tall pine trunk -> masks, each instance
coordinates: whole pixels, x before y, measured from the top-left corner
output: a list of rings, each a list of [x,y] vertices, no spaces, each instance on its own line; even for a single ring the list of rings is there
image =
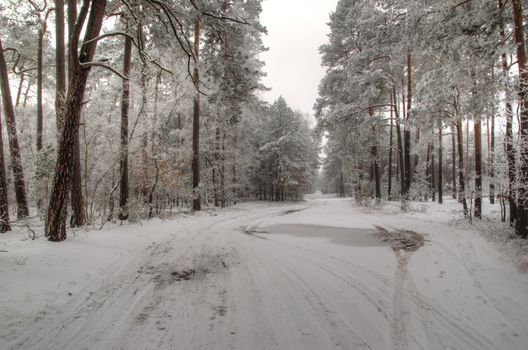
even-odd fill
[[[527,226],[528,222],[527,214],[528,210],[528,192],[526,187],[528,184],[528,89],[528,76],[526,51],[525,47],[522,0],[512,0],[512,5],[514,24],[514,40],[517,50],[517,60],[519,75],[519,101],[521,109],[521,116],[519,132],[520,144],[520,154],[519,159],[520,163],[519,172],[519,177],[517,215],[517,223],[516,228],[519,235],[525,239],[528,235],[528,230]]]
[[[94,57],[97,41],[92,39],[97,37],[101,29],[106,7],[106,0],[92,0],[90,8],[90,12],[83,42],[87,43],[81,47],[80,55],[78,51],[81,30],[88,11],[88,2],[83,3],[73,32],[70,37],[69,53],[72,66],[70,71],[68,92],[65,103],[64,125],[59,144],[53,184],[48,211],[46,226],[46,235],[50,241],[62,241],[66,239],[66,218],[69,188],[71,184],[74,167],[73,161],[76,152],[75,145],[78,141],[79,135],[79,123],[90,66],[82,66],[82,63],[90,62]]]
[[[119,220],[126,220],[128,217],[128,196],[129,192],[128,175],[128,123],[130,86],[129,79],[131,67],[132,40],[129,36],[125,37],[124,49],[123,76],[127,79],[123,79],[121,102],[121,136],[120,159],[120,191],[119,202],[120,208],[118,216]]]
[[[78,130],[73,143],[72,171],[71,188],[70,187],[71,195],[71,203],[72,213],[70,221],[71,228],[84,225],[86,218],[84,207],[84,200],[82,190],[82,174],[80,152],[80,143]],[[69,0],[68,17],[70,32],[70,41],[69,45],[71,45],[72,36],[75,26],[77,10],[75,0]],[[69,70],[71,72],[75,71],[75,66],[79,63],[73,62],[76,52],[73,56],[70,50]],[[64,216],[68,212],[66,207],[65,210]]]
[[[465,191],[464,161],[463,136],[463,129],[462,122],[459,118],[456,122],[458,154],[458,174],[459,184],[458,188],[459,192],[458,198],[459,202],[461,202],[463,206],[464,216],[467,217],[469,213],[467,203]]]
[[[373,175],[374,179],[375,189],[375,197],[376,205],[379,205],[381,201],[381,186],[379,166],[378,143],[377,126],[372,127],[372,142],[371,151]],[[372,108],[369,108],[369,116],[372,117],[374,113]]]
[[[7,185],[6,176],[4,155],[3,146],[3,141],[2,132],[0,132],[0,233],[12,230],[11,229],[9,214],[9,209],[7,191]],[[2,130],[1,113],[1,107],[0,110],[0,130]]]
[[[442,139],[443,137],[442,122],[443,121],[439,120],[438,125],[438,203],[441,204],[443,203],[443,141]]]
[[[453,123],[451,125],[451,151],[452,149],[451,156],[451,166],[452,188],[452,198],[455,199],[457,198],[457,192],[456,171],[456,150],[455,127]]]
[[[196,94],[194,98],[192,138],[192,149],[193,153],[192,162],[193,184],[193,196],[192,207],[193,211],[197,211],[201,210],[201,200],[199,191],[200,179],[200,149],[199,145],[200,129],[200,92],[196,90]],[[199,62],[200,40],[200,19],[196,17],[194,25],[194,55],[196,60],[194,69],[193,78],[195,86],[198,87],[199,81]]]
[[[505,138],[505,148],[508,166],[508,191],[509,213],[510,225],[514,226],[516,219],[516,198],[514,189],[516,181],[516,154],[513,142],[513,110],[509,95],[509,87],[507,83],[509,76],[509,67],[506,53],[504,51],[501,55],[501,61],[503,77],[506,83],[505,88],[506,97],[505,110],[506,117]],[[499,17],[500,33],[500,41],[503,42],[505,38],[504,16],[503,18],[502,12]],[[503,10],[503,0],[498,0],[500,9]]]
[[[482,153],[481,130],[481,121],[479,117],[475,117],[474,124],[474,133],[475,155],[475,197],[474,204],[475,202],[474,215],[475,217],[481,219],[482,217]]]
[[[396,127],[397,140],[398,156],[398,165],[400,181],[400,199],[402,202],[402,209],[404,209],[405,203],[404,205],[405,185],[405,172],[403,152],[403,148],[401,130],[401,119],[400,119],[398,106],[396,104],[397,99],[396,96],[396,89],[393,85],[393,99],[395,104],[394,113],[395,111]]]
[[[36,132],[36,149],[37,153],[42,149],[43,143],[43,81],[43,44],[44,34],[45,34],[43,25],[41,24],[39,28],[38,34],[37,53],[37,109]]]
[[[393,100],[392,95],[391,93],[390,102],[390,121],[389,142],[389,150],[388,171],[388,193],[387,198],[390,202],[392,199],[392,169],[393,147]]]
[[[431,160],[432,144],[429,142],[427,146],[426,165],[425,170],[425,174],[428,185],[428,189],[432,196],[433,187],[432,178],[431,164]],[[428,193],[425,197],[425,200],[428,201]]]
[[[434,125],[432,125],[431,152],[431,191],[432,201],[435,202],[436,200],[436,193],[437,189],[436,184],[436,177],[435,150],[435,140],[434,142],[435,134]]]
[[[55,34],[56,46],[55,53],[56,75],[56,93],[55,97],[56,119],[57,134],[59,136],[62,128],[64,107],[64,100],[66,93],[66,76],[65,71],[66,67],[65,58],[65,23],[64,4],[64,0],[55,0]]]
[[[11,164],[13,172],[15,192],[17,203],[17,217],[20,218],[27,217],[29,214],[26,192],[24,176],[17,133],[16,123],[8,76],[8,72],[1,40],[0,41],[0,85],[5,116],[11,159]]]
[[[409,193],[411,185],[412,174],[411,165],[411,135],[409,119],[409,113],[412,107],[411,105],[412,101],[412,69],[411,56],[410,51],[407,54],[407,114],[405,119],[404,130],[404,149],[405,181],[405,190],[404,197],[405,201],[409,201]]]
[[[492,113],[491,120],[490,140],[489,151],[489,196],[490,204],[495,204],[495,183],[494,185],[495,177],[494,163],[495,151],[495,117]]]

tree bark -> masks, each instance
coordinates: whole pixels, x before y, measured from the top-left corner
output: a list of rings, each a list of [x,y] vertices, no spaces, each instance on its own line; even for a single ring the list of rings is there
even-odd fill
[[[474,132],[475,154],[475,202],[474,214],[475,218],[482,219],[482,155],[481,132],[481,121],[479,117],[475,117],[474,124]]]
[[[11,165],[13,169],[14,184],[17,203],[17,217],[20,218],[27,217],[29,214],[26,192],[24,176],[20,153],[20,149],[18,140],[15,116],[9,83],[8,72],[1,40],[0,41],[0,79],[3,105],[4,109],[11,159]]]
[[[405,183],[405,170],[403,152],[403,148],[401,130],[399,112],[397,105],[394,109],[395,114],[396,124],[397,141],[398,153],[398,166],[400,174],[400,195],[402,203],[402,210],[404,205]],[[396,104],[396,89],[397,88],[393,87],[393,99]]]
[[[225,154],[226,144],[226,131],[222,129],[221,151],[220,162],[221,160],[220,177],[221,177],[220,182],[220,197],[221,207],[225,208],[227,204],[226,191],[226,175],[225,164],[226,158]]]
[[[75,147],[76,141],[78,145],[79,124],[85,90],[90,66],[82,66],[81,63],[89,62],[93,59],[97,45],[97,41],[92,40],[99,35],[105,13],[106,0],[92,0],[83,42],[87,43],[81,47],[80,56],[78,52],[80,33],[87,14],[90,1],[85,0],[79,12],[74,31],[70,37],[69,53],[72,66],[70,71],[69,86],[65,104],[64,125],[59,144],[53,184],[48,211],[46,226],[46,235],[50,241],[62,241],[66,239],[66,208],[68,201],[68,193],[72,180],[74,167],[73,160],[76,152]]]
[[[506,119],[505,142],[505,148],[508,166],[508,191],[509,213],[510,225],[514,226],[516,219],[516,198],[514,188],[516,181],[516,154],[513,142],[513,109],[509,97],[509,87],[507,83],[509,76],[509,67],[506,53],[504,51],[501,56],[501,61],[503,77],[506,83],[505,88],[506,99],[505,108]],[[502,43],[505,39],[504,16],[503,18],[502,12],[499,17],[500,35],[500,40]],[[499,9],[503,9],[503,0],[498,0],[499,5]]]
[[[56,94],[55,98],[56,118],[57,135],[60,135],[63,121],[64,103],[64,99],[66,94],[65,51],[65,23],[64,4],[64,0],[55,0],[55,32],[56,48],[55,52],[56,74]]]
[[[125,37],[124,50],[123,75],[127,79],[123,79],[121,103],[121,136],[120,159],[120,173],[121,177],[120,182],[120,193],[119,202],[120,208],[118,216],[119,220],[124,220],[128,219],[128,197],[129,193],[128,174],[128,120],[130,93],[130,84],[128,79],[130,74],[131,66],[132,41],[130,37]]]
[[[37,55],[37,109],[36,132],[36,151],[38,152],[42,149],[43,141],[43,101],[42,97],[43,91],[43,47],[44,29],[40,23],[40,27],[38,32]]]
[[[428,184],[428,189],[432,196],[433,193],[433,183],[432,178],[431,163],[431,159],[432,145],[430,141],[428,144],[427,150],[426,163],[426,177]],[[428,196],[427,194],[425,200],[428,201]]]
[[[459,192],[458,200],[462,203],[463,207],[464,215],[466,218],[469,214],[465,192],[465,186],[464,165],[464,161],[463,138],[463,129],[461,120],[457,120],[456,123],[457,136],[458,154],[458,172],[459,184],[458,188]]]
[[[84,207],[84,200],[82,190],[82,174],[80,152],[80,144],[78,130],[73,145],[72,174],[71,187],[71,201],[72,215],[70,219],[70,226],[73,227],[81,226],[85,224],[86,218]],[[74,30],[77,13],[76,3],[75,0],[69,0],[68,9],[68,23],[70,35],[70,41],[69,46],[71,43],[71,36]],[[76,62],[71,59],[75,57],[70,50],[69,70],[71,75],[74,75],[75,66]],[[64,215],[67,215],[67,207],[65,211]],[[58,125],[62,128],[63,125]]]
[[[489,153],[489,178],[490,183],[489,184],[489,196],[490,204],[495,204],[495,183],[494,185],[495,177],[494,163],[495,151],[495,117],[492,113],[491,120],[490,140]]]
[[[528,220],[527,216],[528,206],[528,192],[526,187],[528,183],[528,86],[528,72],[526,64],[527,59],[525,46],[522,1],[520,0],[512,0],[512,7],[514,23],[514,40],[517,50],[517,60],[519,75],[519,101],[521,109],[521,116],[519,132],[520,144],[520,154],[519,159],[520,163],[519,176],[517,215],[517,221],[516,228],[519,235],[525,239],[528,235],[528,230],[527,226]]]
[[[3,146],[3,139],[2,132],[0,132],[0,233],[12,230],[11,229],[9,214],[9,209],[7,191],[7,186],[5,166]],[[0,110],[0,130],[2,130],[1,115],[1,107]]]
[[[432,131],[431,152],[431,191],[432,201],[435,202],[436,200],[436,193],[437,189],[436,182],[435,153],[435,144],[434,140],[435,136],[434,124],[432,127]]]
[[[193,155],[192,162],[193,184],[193,196],[192,207],[193,211],[197,211],[201,210],[201,200],[199,191],[200,179],[200,149],[199,145],[200,129],[200,92],[196,90],[196,94],[194,98],[193,119],[193,141],[192,145]],[[199,62],[200,40],[200,19],[196,17],[194,25],[194,55],[196,60],[194,69],[193,78],[195,86],[198,87],[199,81]]]
[[[24,95],[24,99],[23,106],[25,108],[27,104],[29,98],[29,94],[31,85],[31,79],[28,79],[28,84],[25,91]]]
[[[23,81],[24,83],[25,76],[24,72],[21,72],[20,77],[19,85],[16,98],[15,107],[18,107],[20,104],[20,100],[22,93]]]
[[[452,198],[455,199],[457,198],[457,192],[456,171],[456,149],[455,132],[455,128],[454,124],[451,124],[451,148],[452,150],[451,155],[452,167],[451,171],[452,171],[451,175],[452,179]]]
[[[412,107],[411,105],[412,101],[412,66],[410,50],[407,54],[407,115],[404,126],[404,145],[405,167],[405,191],[404,196],[406,201],[410,200],[409,199],[409,193],[411,185],[412,174],[411,167],[411,132],[409,129],[409,113]]]
[[[84,198],[82,190],[82,173],[80,153],[80,143],[78,129],[77,127],[77,133],[75,141],[74,139],[73,152],[73,162],[71,188],[71,200],[72,214],[70,222],[70,227],[78,227],[84,225],[86,221],[86,217],[84,207]]]
[[[439,120],[438,124],[438,203],[441,204],[443,203],[443,144],[442,139],[443,137],[442,122],[443,121]]]
[[[375,197],[376,205],[379,205],[381,201],[381,186],[379,166],[378,142],[377,132],[377,128],[375,125],[372,129],[372,141],[371,152],[372,170],[373,170],[372,174],[374,179],[375,187]],[[369,116],[372,118],[374,114],[373,109],[369,107]]]
[[[391,93],[390,100],[390,121],[389,142],[389,150],[388,171],[388,191],[387,200],[390,201],[392,200],[392,194],[391,196],[392,188],[392,169],[393,147],[393,98]]]

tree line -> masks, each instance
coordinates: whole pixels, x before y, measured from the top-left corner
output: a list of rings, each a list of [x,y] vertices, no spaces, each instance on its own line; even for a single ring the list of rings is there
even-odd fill
[[[261,84],[264,63],[258,57],[264,49],[261,38],[266,29],[260,24],[261,0],[144,0],[109,2],[105,0],[27,0],[22,2],[10,0],[0,4],[0,77],[5,126],[10,159],[4,159],[4,144],[0,134],[0,232],[11,230],[12,215],[24,220],[34,211],[45,223],[45,234],[51,242],[66,240],[67,228],[118,220],[138,220],[184,207],[199,211],[203,205],[224,207],[245,199],[298,200],[311,186],[317,164],[317,147],[310,128],[302,114],[293,111],[281,97],[273,105],[262,101],[257,94],[266,88]]]
[[[324,190],[352,196],[363,202],[400,199],[402,210],[407,210],[409,200],[437,200],[441,204],[447,192],[460,202],[465,217],[481,219],[486,196],[492,205],[498,200],[502,210],[501,219],[508,219],[521,237],[528,237],[528,90],[528,75],[526,55],[525,9],[528,3],[521,0],[374,1],[366,0],[340,0],[331,16],[329,41],[320,48],[326,74],[321,82],[316,107],[318,135],[328,137],[323,178]]]

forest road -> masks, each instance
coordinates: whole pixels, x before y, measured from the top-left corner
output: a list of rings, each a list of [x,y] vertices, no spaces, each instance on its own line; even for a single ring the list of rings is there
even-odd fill
[[[234,211],[187,221],[177,226],[178,232],[150,245],[122,269],[109,271],[90,283],[84,295],[58,309],[38,316],[4,348],[9,349],[431,349],[525,349],[527,339],[528,309],[526,302],[493,283],[486,263],[468,256],[470,240],[453,234],[437,237],[432,233],[418,232],[411,222],[365,212],[346,201],[323,197],[311,199],[301,204],[272,206],[248,206]],[[435,232],[440,232],[439,226],[417,223],[416,227],[433,227]]]

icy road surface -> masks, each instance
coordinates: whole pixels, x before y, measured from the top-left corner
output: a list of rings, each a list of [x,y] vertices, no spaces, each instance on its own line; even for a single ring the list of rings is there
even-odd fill
[[[44,240],[20,241],[20,232],[0,236],[0,289],[0,349],[389,349],[526,350],[528,346],[528,277],[516,270],[493,245],[474,232],[461,230],[449,225],[449,211],[459,207],[431,205],[425,213],[398,214],[397,204],[378,210],[357,207],[352,201],[323,197],[314,197],[300,204],[284,205],[245,204],[215,214],[203,213],[197,216],[118,227],[102,231],[79,232],[64,243],[54,244]]]

